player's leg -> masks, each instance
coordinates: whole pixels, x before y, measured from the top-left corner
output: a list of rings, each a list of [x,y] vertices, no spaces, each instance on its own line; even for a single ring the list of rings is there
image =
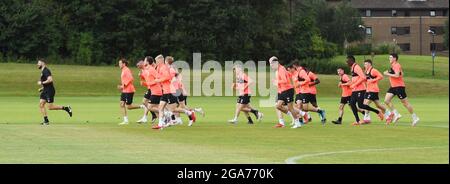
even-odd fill
[[[167,103],[167,96],[165,95],[163,95],[160,100],[160,102],[158,106],[158,125],[151,128],[156,129],[160,129],[164,127],[165,126],[164,111],[166,107]]]
[[[120,125],[124,125],[128,124],[129,121],[127,115],[126,102],[121,100],[119,105],[120,105],[121,110],[123,119],[122,123],[118,124]]]
[[[144,112],[142,118],[137,121],[137,123],[146,123],[147,121],[147,117],[149,112],[150,112],[148,107],[149,105],[149,99],[146,98],[146,96],[148,92],[147,92],[142,101],[142,104],[147,108],[144,108]]]
[[[386,124],[390,124],[394,119],[396,115],[398,118],[398,112],[395,108],[392,102],[392,100],[395,95],[392,91],[392,89],[391,87],[387,93],[386,92],[384,103],[386,105],[387,109],[385,113],[386,120]]]
[[[250,112],[251,114],[253,109],[250,106],[250,104],[242,104],[242,107],[241,108],[248,121],[247,123],[250,124],[254,124],[254,123],[249,113]]]
[[[288,109],[286,108],[284,108],[284,101],[282,100],[277,100],[276,104],[275,104],[277,115],[279,119],[278,120],[278,124],[274,127],[279,128],[281,128],[285,126],[285,123],[282,115],[283,113],[287,113],[288,111]]]
[[[288,108],[290,113],[291,113],[293,118],[294,118],[294,125],[290,128],[297,128],[301,127],[302,123],[303,123],[301,118],[300,118],[299,114],[294,108],[293,102],[288,102],[287,105]]]
[[[44,99],[40,99],[39,105],[40,111],[44,119],[44,121],[40,124],[44,125],[48,125],[49,123],[49,122],[46,109],[46,100]]]
[[[312,95],[308,94],[303,94],[301,98],[302,98],[302,102],[303,106],[302,109],[307,112],[311,111],[312,112],[316,112],[319,114],[322,123],[325,123],[326,121],[325,111],[310,104],[311,98],[312,100]]]
[[[406,97],[402,99],[401,100],[401,101],[404,107],[407,108],[408,112],[411,114],[413,122],[412,120],[412,126],[416,126],[420,119],[419,118],[414,112],[413,106],[409,103],[408,99]]]
[[[359,125],[360,123],[360,119],[358,113],[358,108],[356,104],[359,102],[357,102],[358,100],[358,96],[357,92],[352,92],[352,95],[350,100],[350,104],[349,104],[351,108],[353,114],[355,118],[355,123],[354,121],[353,125]]]
[[[344,114],[344,110],[345,104],[348,102],[343,102],[344,99],[345,101],[345,97],[341,97],[341,103],[339,104],[338,111],[338,116],[339,116],[337,120],[332,121],[333,124],[342,124],[342,119]]]
[[[238,119],[241,109],[241,104],[238,102],[240,102],[240,98],[238,98],[235,108],[234,116],[233,119],[227,121],[230,123],[234,123],[233,124],[237,123]]]

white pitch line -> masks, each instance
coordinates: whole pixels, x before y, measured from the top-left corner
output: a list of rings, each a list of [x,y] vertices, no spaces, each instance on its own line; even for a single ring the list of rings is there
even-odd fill
[[[314,157],[328,155],[342,154],[349,153],[369,152],[388,151],[405,150],[424,149],[444,148],[449,146],[438,146],[436,147],[416,147],[396,148],[392,148],[372,149],[354,150],[340,151],[330,152],[326,152],[310,154],[306,154],[288,158],[285,161],[286,164],[298,164],[296,161],[309,157]]]

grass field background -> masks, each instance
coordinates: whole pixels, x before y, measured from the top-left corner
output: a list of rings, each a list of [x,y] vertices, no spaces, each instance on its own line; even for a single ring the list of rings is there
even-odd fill
[[[343,125],[338,126],[327,123],[324,127],[319,123],[317,114],[313,114],[313,122],[299,129],[276,129],[272,128],[277,121],[273,107],[259,108],[265,115],[263,121],[249,126],[242,115],[237,125],[230,125],[226,121],[232,118],[235,104],[235,97],[189,97],[187,103],[193,107],[202,106],[207,113],[205,118],[200,117],[193,127],[187,127],[187,118],[183,117],[186,124],[157,131],[150,129],[151,124],[141,125],[133,123],[127,126],[117,126],[121,119],[118,105],[119,95],[115,87],[119,80],[120,70],[113,67],[99,67],[50,65],[56,81],[57,92],[56,103],[63,105],[70,104],[74,110],[74,117],[70,119],[64,111],[49,111],[51,126],[45,127],[39,125],[41,118],[38,107],[38,95],[36,82],[40,74],[34,65],[20,64],[0,64],[0,163],[284,163],[288,158],[303,157],[293,161],[300,163],[449,163],[449,132],[448,63],[442,63],[438,75],[446,72],[441,78],[421,77],[420,70],[415,63],[409,65],[407,56],[400,57],[403,63],[410,100],[421,119],[419,127],[409,127],[411,117],[396,99],[395,103],[403,117],[397,126],[386,126],[372,114],[373,124],[366,126],[354,127],[350,126],[352,118],[350,108],[346,108]],[[337,77],[320,75],[322,82],[319,87],[319,105],[326,110],[329,121],[337,117],[337,106],[339,90],[336,86]],[[142,114],[141,109],[130,112],[130,121],[136,121]],[[139,88],[134,102],[141,102],[143,89]],[[387,88],[385,79],[382,86],[382,97]],[[253,97],[252,102],[256,107],[260,98]],[[449,58],[439,58],[441,62]]]

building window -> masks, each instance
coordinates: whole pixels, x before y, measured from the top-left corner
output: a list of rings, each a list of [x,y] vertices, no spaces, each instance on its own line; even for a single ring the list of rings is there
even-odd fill
[[[410,16],[410,12],[407,10],[405,10],[405,16],[408,17]]]
[[[410,34],[410,27],[391,27],[391,34],[402,35],[406,35]]]
[[[366,17],[371,17],[371,10],[366,10]]]
[[[437,35],[441,35],[445,34],[445,31],[443,26],[431,26],[430,25],[429,30],[431,30]]]
[[[397,45],[401,48],[402,51],[410,51],[411,50],[410,45],[410,43],[402,43]]]
[[[366,27],[366,34],[369,36],[373,35],[372,34],[372,28],[370,27]]]
[[[437,16],[436,15],[436,11],[435,10],[431,10],[430,12],[430,16],[433,17]]]
[[[397,27],[391,27],[391,34],[397,34]]]
[[[396,10],[392,10],[392,16],[395,17],[397,16],[397,11]]]

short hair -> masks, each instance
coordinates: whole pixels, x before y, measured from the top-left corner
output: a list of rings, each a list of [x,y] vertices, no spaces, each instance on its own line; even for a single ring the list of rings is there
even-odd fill
[[[171,56],[166,56],[165,60],[166,59],[168,63],[168,64],[172,64],[174,62],[174,58]]]
[[[150,56],[146,56],[145,58],[149,64],[151,64],[155,63],[155,59],[154,58]]]
[[[307,64],[306,63],[302,63],[299,65],[305,69],[307,68]]]
[[[354,62],[356,61],[355,57],[352,55],[348,55],[347,58],[348,59]]]
[[[277,57],[273,56],[269,59],[269,63],[276,62],[278,62],[279,61]]]
[[[338,67],[337,70],[344,70],[345,71],[343,67]]]
[[[144,60],[139,60],[136,65],[137,68],[138,66],[138,68],[144,64]]]
[[[391,53],[390,55],[397,60],[398,60],[399,57],[398,54],[394,53]]]
[[[119,61],[123,63],[124,64],[126,65],[124,66],[128,66],[129,63],[128,62],[125,58],[121,58]]]
[[[300,66],[300,61],[297,59],[296,59],[292,61],[292,66],[296,67],[299,66]]]
[[[368,59],[363,62],[367,63],[366,62],[371,64],[372,66],[372,63],[373,65],[372,60]]]
[[[48,63],[47,62],[44,58],[38,58],[38,61],[40,61],[44,63]]]
[[[157,56],[156,55],[155,60],[163,59],[164,61],[164,56],[161,54]]]

